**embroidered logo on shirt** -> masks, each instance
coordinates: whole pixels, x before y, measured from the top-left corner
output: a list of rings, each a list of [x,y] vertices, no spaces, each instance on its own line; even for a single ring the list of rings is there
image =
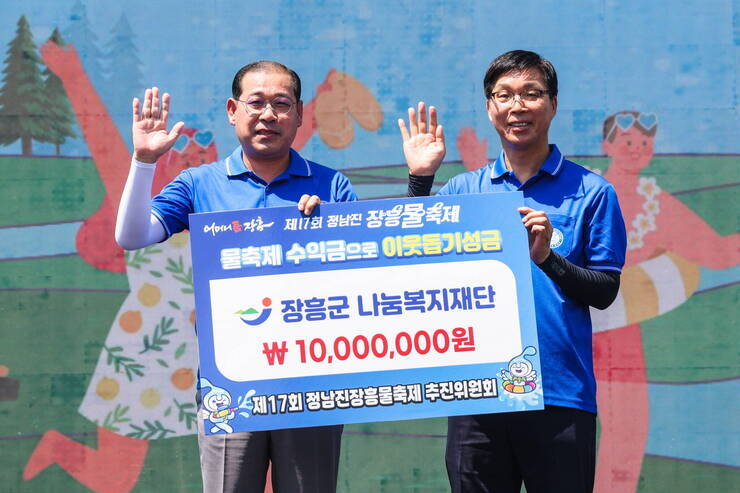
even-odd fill
[[[558,229],[557,228],[553,228],[551,239],[550,247],[554,249],[557,248],[562,245],[564,240],[564,236],[562,232]]]

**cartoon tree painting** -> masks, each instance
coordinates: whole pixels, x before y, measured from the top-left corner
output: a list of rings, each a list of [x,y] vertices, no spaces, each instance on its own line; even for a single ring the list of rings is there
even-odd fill
[[[106,43],[105,50],[107,65],[107,83],[102,90],[104,99],[112,117],[119,124],[119,128],[127,128],[130,124],[131,102],[132,97],[139,92],[143,85],[142,66],[135,43],[135,35],[124,12],[119,18],[112,30],[110,40]]]
[[[82,2],[78,0],[72,7],[69,17],[70,23],[63,31],[64,37],[68,43],[74,46],[81,59],[86,72],[89,76],[96,88],[100,88],[104,86],[104,68],[102,64],[102,54],[97,44],[97,36],[92,30],[90,21],[88,19],[86,7]]]
[[[45,115],[48,102],[45,93],[44,82],[39,65],[41,61],[27,19],[22,15],[17,24],[16,36],[10,43],[5,62],[3,85],[0,89],[0,145],[9,145],[20,139],[22,144],[22,154],[32,155],[32,140],[44,140],[49,129]]]
[[[60,155],[60,147],[65,141],[67,137],[73,138],[77,136],[73,129],[75,121],[70,104],[63,87],[61,80],[52,72],[47,67],[42,74],[46,77],[44,91],[47,99],[46,112],[47,117],[46,121],[49,127],[48,131],[44,137],[38,140],[55,144],[55,151],[56,155]],[[67,46],[57,28],[48,39],[61,47]]]

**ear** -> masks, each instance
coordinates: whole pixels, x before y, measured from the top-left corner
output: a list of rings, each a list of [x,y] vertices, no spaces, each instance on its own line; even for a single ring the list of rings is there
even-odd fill
[[[551,102],[553,106],[553,116],[557,114],[557,110],[558,102],[557,96],[553,96],[551,99]]]
[[[490,122],[493,123],[493,119],[491,113],[491,105],[493,104],[490,98],[487,98],[486,101],[486,110],[487,116]]]
[[[296,103],[296,110],[298,118],[298,122],[297,126],[301,126],[302,125],[303,113],[303,102],[304,101],[300,100]]]
[[[602,150],[606,156],[612,156],[613,144],[614,143],[607,141],[609,140],[604,139],[602,142]]]
[[[236,118],[235,114],[238,109],[238,102],[232,98],[228,98],[226,105],[226,109],[229,121],[229,122],[233,127],[236,122]]]

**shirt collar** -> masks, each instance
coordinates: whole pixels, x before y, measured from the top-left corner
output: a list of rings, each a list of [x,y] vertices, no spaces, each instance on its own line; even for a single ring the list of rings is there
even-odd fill
[[[311,176],[311,171],[307,160],[297,152],[291,148],[290,151],[290,161],[287,170],[282,174],[287,174],[295,176]],[[245,173],[252,173],[247,168],[242,159],[242,149],[239,145],[225,160],[226,172],[228,176],[236,176]]]
[[[545,161],[540,168],[540,171],[544,171],[552,176],[556,176],[559,172],[561,170],[564,157],[563,156],[555,144],[550,144],[550,153]],[[510,172],[506,167],[504,150],[502,150],[497,159],[491,164],[491,179],[496,179]]]
[[[495,179],[500,177],[510,172],[506,167],[505,162],[505,155],[503,149],[499,155],[497,159],[492,163],[491,168],[491,179]]]

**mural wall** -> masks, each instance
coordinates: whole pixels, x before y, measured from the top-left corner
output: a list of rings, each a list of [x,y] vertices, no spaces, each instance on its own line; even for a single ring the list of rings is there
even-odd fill
[[[617,189],[628,229],[628,257],[618,301],[605,312],[594,312],[594,352],[599,390],[599,442],[596,491],[620,493],[726,491],[740,482],[740,379],[738,313],[740,270],[740,120],[737,107],[740,70],[740,3],[736,0],[632,1],[506,3],[493,1],[343,1],[298,2],[215,1],[5,0],[0,7],[3,74],[0,95],[0,492],[58,491],[112,493],[156,491],[191,492],[201,491],[195,434],[194,384],[197,367],[191,273],[187,232],[147,249],[124,253],[112,240],[115,212],[130,163],[130,99],[152,84],[172,93],[173,119],[186,121],[185,133],[158,165],[155,186],[161,187],[183,169],[226,156],[237,144],[224,113],[233,74],[242,64],[265,58],[280,60],[301,74],[306,109],[295,147],[312,159],[344,170],[363,200],[405,195],[406,174],[396,122],[419,98],[438,106],[448,142],[447,160],[437,176],[437,187],[457,173],[482,166],[501,149],[486,117],[481,80],[489,60],[507,49],[537,50],[555,64],[560,78],[559,106],[550,137],[571,158],[605,176]],[[448,491],[443,459],[445,419],[351,425],[345,428],[340,475],[340,492]]]

